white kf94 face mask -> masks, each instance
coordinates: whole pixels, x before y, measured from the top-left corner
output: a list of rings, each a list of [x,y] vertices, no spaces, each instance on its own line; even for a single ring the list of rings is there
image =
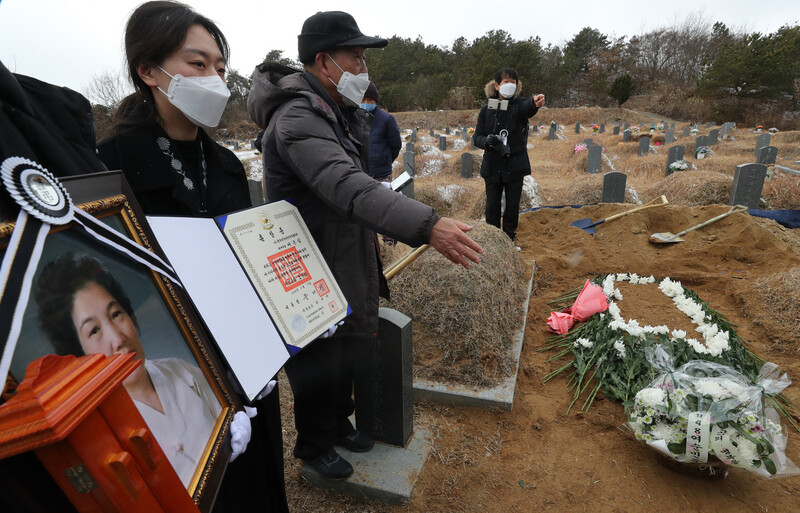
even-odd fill
[[[212,128],[218,125],[228,100],[230,93],[225,82],[218,75],[198,77],[186,77],[179,74],[171,75],[159,66],[160,69],[172,79],[166,92],[158,88],[168,99],[179,110],[191,121],[196,125],[208,128]]]
[[[514,83],[507,82],[499,86],[499,92],[502,97],[507,99],[512,97],[516,91],[517,85]]]
[[[357,107],[362,101],[365,93],[370,83],[368,73],[362,73],[355,75],[347,71],[344,71],[329,54],[328,56],[331,60],[343,73],[339,80],[338,84],[334,83],[332,79],[328,77],[329,81],[335,85],[339,93],[345,101],[346,104]]]

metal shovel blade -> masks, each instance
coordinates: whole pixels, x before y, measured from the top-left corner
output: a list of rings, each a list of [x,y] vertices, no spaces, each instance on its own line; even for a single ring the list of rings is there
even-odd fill
[[[667,243],[682,242],[685,240],[680,237],[670,232],[664,232],[660,233],[655,233],[650,236],[650,242],[657,243]]]
[[[580,228],[590,234],[595,234],[595,226],[605,222],[605,219],[595,222],[590,218],[583,218],[575,221],[568,226]]]

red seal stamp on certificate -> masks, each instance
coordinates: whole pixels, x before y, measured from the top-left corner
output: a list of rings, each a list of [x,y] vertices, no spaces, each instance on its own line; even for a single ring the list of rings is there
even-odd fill
[[[292,247],[268,257],[268,261],[279,279],[281,284],[286,292],[290,291],[311,280],[310,274],[296,248]]]
[[[324,296],[330,292],[330,290],[324,279],[322,279],[314,283],[314,285],[315,289],[320,297]]]
[[[328,305],[332,313],[337,311],[338,309],[338,307],[335,301],[331,301]]]

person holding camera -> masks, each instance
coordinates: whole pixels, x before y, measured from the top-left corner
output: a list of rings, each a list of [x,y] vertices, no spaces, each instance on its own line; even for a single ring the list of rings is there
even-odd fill
[[[485,150],[480,175],[485,179],[486,195],[486,204],[485,215],[487,223],[501,229],[515,242],[519,215],[519,207],[524,177],[531,174],[531,169],[527,149],[528,118],[534,116],[545,101],[544,94],[536,94],[529,98],[519,97],[522,86],[518,79],[518,74],[514,69],[504,68],[497,72],[494,80],[488,82],[485,90],[490,102],[480,110],[473,138],[474,145]],[[503,214],[501,228],[501,199],[505,191],[505,210]]]

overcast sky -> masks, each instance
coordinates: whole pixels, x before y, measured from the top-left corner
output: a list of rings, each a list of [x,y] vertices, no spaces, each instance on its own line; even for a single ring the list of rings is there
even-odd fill
[[[305,19],[319,10],[343,10],[353,14],[364,34],[386,37],[397,36],[414,39],[419,35],[426,44],[449,46],[461,35],[471,41],[491,30],[503,29],[518,40],[539,36],[543,44],[563,45],[584,27],[592,27],[611,37],[631,36],[682,22],[688,15],[699,15],[709,22],[722,21],[733,29],[765,33],[773,32],[783,25],[800,23],[800,0],[773,0],[765,3],[752,0],[665,0],[649,2],[636,2],[629,0],[554,0],[546,2],[497,2],[470,0],[383,2],[348,1],[324,2],[317,0],[294,1],[248,0],[195,0],[186,3],[216,22],[229,40],[231,51],[230,67],[248,76],[270,49],[282,49],[285,56],[297,59],[297,36]],[[131,11],[142,2],[138,0],[0,0],[0,60],[11,70],[83,92],[93,76],[125,68],[122,44],[124,26]]]

